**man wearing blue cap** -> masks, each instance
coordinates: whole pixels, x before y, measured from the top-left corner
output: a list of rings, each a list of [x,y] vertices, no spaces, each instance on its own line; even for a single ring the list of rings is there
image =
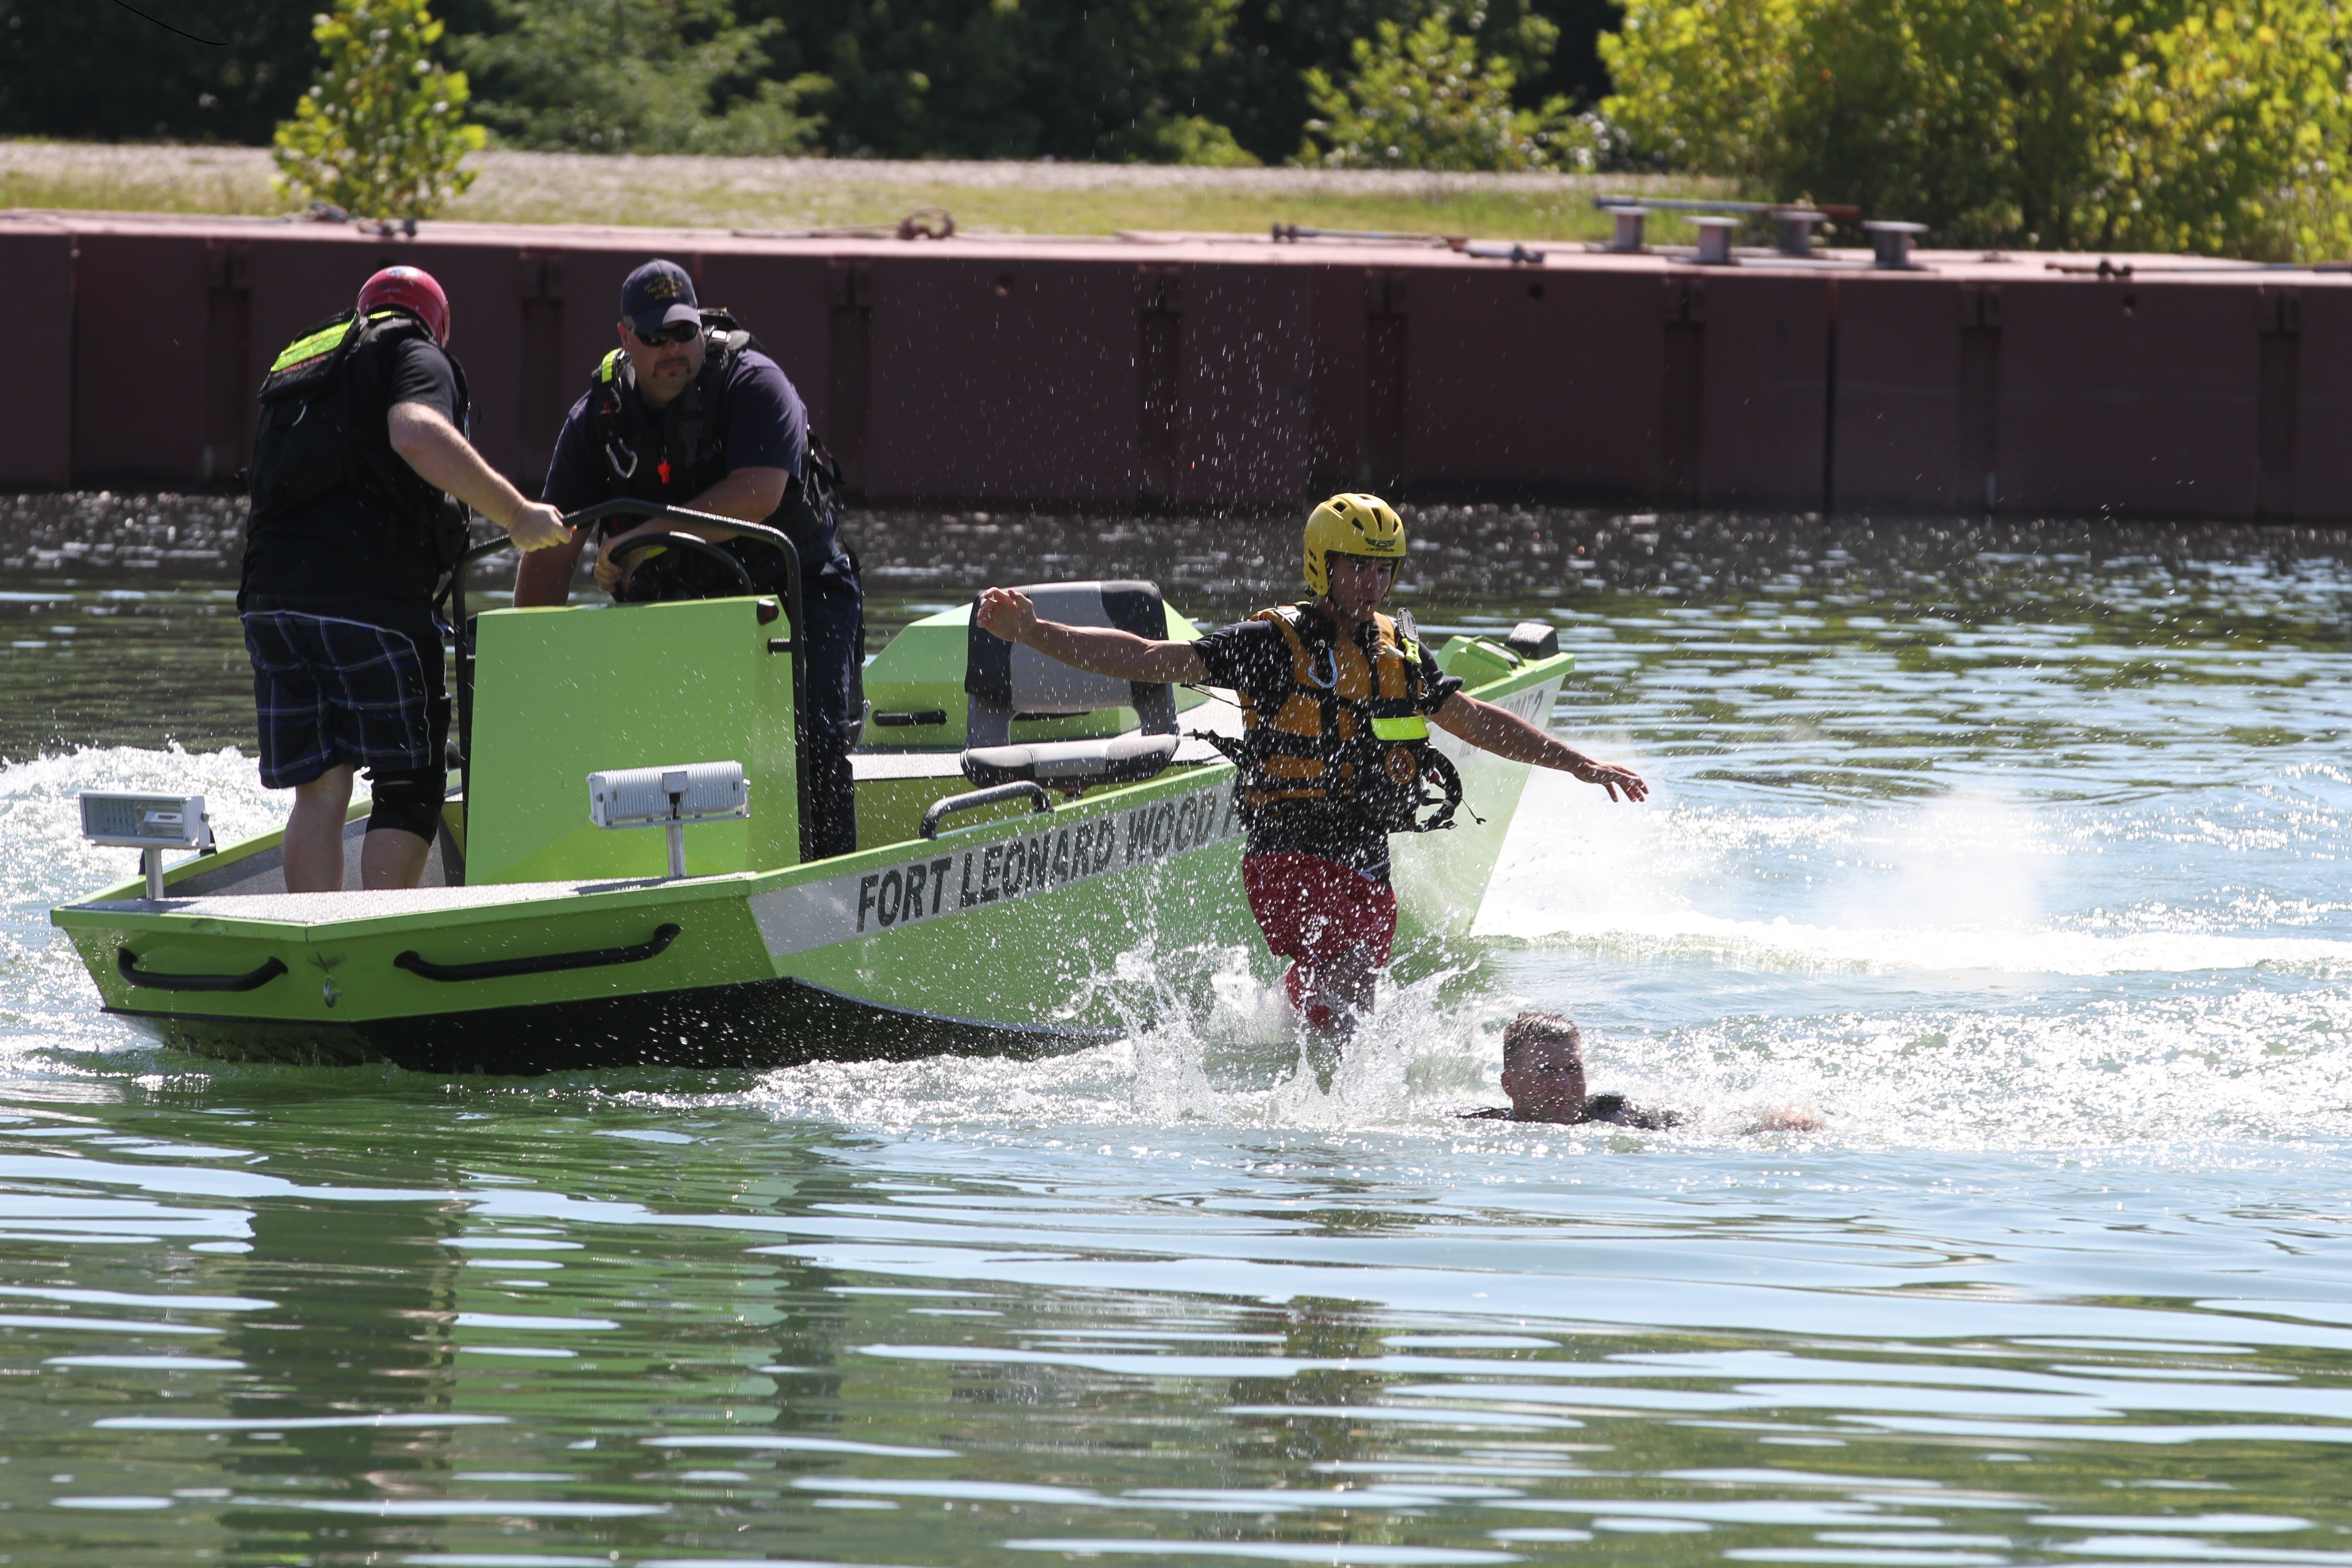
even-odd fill
[[[654,259],[634,270],[622,286],[619,347],[605,356],[562,427],[541,498],[564,513],[614,497],[657,501],[782,529],[797,546],[806,626],[794,629],[805,650],[813,853],[821,858],[856,848],[855,795],[848,753],[855,735],[853,700],[863,643],[862,596],[855,559],[839,545],[831,465],[812,437],[804,403],[775,361],[722,310],[703,311],[688,272],[672,262]],[[643,554],[615,563],[615,545],[641,532],[684,531],[709,540],[736,556],[761,593],[780,585],[783,568],[772,549],[720,528],[615,521],[605,525],[593,568],[598,584],[624,602],[741,591],[719,567],[673,550],[654,564]],[[523,558],[515,583],[517,606],[562,605],[566,599],[585,538]]]

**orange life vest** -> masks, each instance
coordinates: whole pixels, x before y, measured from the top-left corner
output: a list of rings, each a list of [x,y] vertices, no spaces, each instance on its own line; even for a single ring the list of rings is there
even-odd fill
[[[1423,709],[1425,694],[1420,646],[1385,616],[1375,615],[1370,656],[1355,638],[1337,636],[1329,619],[1303,604],[1265,609],[1253,617],[1276,626],[1291,654],[1291,685],[1272,712],[1262,711],[1250,693],[1244,692],[1244,740],[1231,751],[1241,769],[1241,805],[1248,814],[1325,803],[1351,805],[1387,831],[1419,831],[1449,826],[1462,797],[1459,775],[1432,743]],[[1423,822],[1419,813],[1429,805],[1442,806],[1436,816]],[[1443,793],[1424,794],[1424,780]]]

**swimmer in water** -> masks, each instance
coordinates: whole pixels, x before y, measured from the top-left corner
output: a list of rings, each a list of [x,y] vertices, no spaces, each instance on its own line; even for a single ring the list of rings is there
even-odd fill
[[[1572,1021],[1560,1015],[1524,1011],[1505,1028],[1501,1086],[1511,1104],[1464,1113],[1465,1118],[1565,1124],[1602,1123],[1658,1131],[1677,1126],[1686,1119],[1681,1111],[1637,1105],[1619,1093],[1588,1094],[1580,1031]],[[1765,1111],[1748,1131],[1813,1131],[1822,1129],[1821,1118],[1800,1107],[1780,1107]]]

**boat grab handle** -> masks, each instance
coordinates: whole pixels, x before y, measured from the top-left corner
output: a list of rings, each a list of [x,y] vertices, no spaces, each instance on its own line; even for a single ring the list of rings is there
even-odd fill
[[[1022,781],[946,797],[936,802],[923,814],[919,836],[928,840],[937,837],[940,821],[948,815],[1021,799],[1031,799],[1035,813],[1047,813],[1053,809],[1052,797],[1044,787],[1033,782]]]
[[[683,930],[676,923],[665,923],[644,943],[615,948],[459,964],[439,964],[427,960],[413,950],[402,952],[392,961],[394,966],[436,982],[452,983],[542,973],[646,961],[665,952]]]
[[[174,974],[139,970],[133,952],[126,945],[118,950],[118,969],[123,979],[132,984],[156,990],[207,992],[243,992],[254,990],[289,971],[287,965],[277,957],[270,957],[257,968],[244,974]]]

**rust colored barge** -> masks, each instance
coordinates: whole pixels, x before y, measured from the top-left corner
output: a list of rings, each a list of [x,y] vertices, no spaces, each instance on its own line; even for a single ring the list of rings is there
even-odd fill
[[[2352,518],[2352,446],[2334,437],[2352,414],[2352,276],[2147,258],[1986,257],[1923,251],[1897,268],[1845,252],[1699,265],[1689,256],[1570,246],[1446,249],[1202,237],[1158,242],[958,238],[938,243],[772,239],[710,231],[432,224],[412,239],[339,225],[26,211],[0,215],[0,258],[18,340],[0,423],[0,485],[39,487],[218,482],[245,461],[255,386],[271,353],[394,260],[428,267],[448,289],[485,454],[519,478],[542,470],[562,416],[608,346],[621,277],[655,253],[688,266],[704,300],[734,308],[784,363],[858,492],[878,501],[1279,507],[1340,485],[1381,486],[1408,496],[1840,510],[2087,512],[2279,521]]]

